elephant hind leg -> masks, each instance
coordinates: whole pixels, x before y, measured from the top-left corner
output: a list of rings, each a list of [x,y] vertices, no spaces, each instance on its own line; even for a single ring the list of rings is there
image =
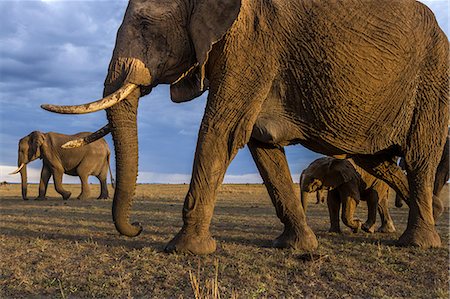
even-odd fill
[[[280,248],[293,248],[308,251],[314,250],[319,245],[315,235],[306,222],[306,216],[304,212],[300,201],[295,194],[293,183],[285,155],[284,149],[260,143],[252,138],[248,144],[249,148],[276,210],[276,214],[284,225],[284,230],[282,234],[274,240],[273,246]]]
[[[105,169],[107,170],[103,170],[97,177],[100,183],[100,194],[98,198],[96,199],[108,199],[109,197],[108,189],[107,184],[107,178],[108,168]]]
[[[78,199],[83,200],[88,199],[90,193],[88,181],[88,175],[84,174],[82,174],[81,176],[80,174],[81,186],[81,192],[77,198]]]

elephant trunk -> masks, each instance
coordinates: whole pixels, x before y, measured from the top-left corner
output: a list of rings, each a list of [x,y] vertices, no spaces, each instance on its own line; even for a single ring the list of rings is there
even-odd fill
[[[117,230],[122,234],[131,237],[141,234],[142,228],[139,223],[129,223],[129,216],[132,203],[132,198],[135,192],[138,166],[138,147],[137,122],[137,110],[140,93],[139,89],[136,89],[123,101],[115,105],[107,110],[107,115],[114,143],[116,164],[116,185],[113,202],[112,211],[113,220]],[[105,86],[105,95],[112,93],[109,86]]]
[[[24,165],[20,171],[21,179],[21,186],[22,196],[23,200],[27,200],[27,165]]]
[[[361,227],[361,221],[353,218],[357,206],[357,202],[356,200],[347,198],[342,200],[342,220],[344,224],[350,228],[356,233]]]

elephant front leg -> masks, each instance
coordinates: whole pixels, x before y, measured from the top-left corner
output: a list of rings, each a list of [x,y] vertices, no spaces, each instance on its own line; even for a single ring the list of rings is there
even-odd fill
[[[340,233],[341,233],[340,226],[340,221],[339,217],[341,202],[339,194],[336,190],[332,190],[328,192],[327,199],[327,204],[329,213],[330,223],[330,227],[329,232]]]
[[[280,248],[291,248],[309,251],[314,250],[318,245],[316,236],[307,224],[305,215],[300,201],[295,194],[291,176],[283,148],[280,148],[260,143],[252,139],[248,144],[249,148],[276,210],[277,215],[284,225],[284,230],[281,235],[274,240],[273,246]]]
[[[206,134],[204,133],[202,142],[198,142],[194,163],[193,173],[188,193],[186,196],[183,208],[183,226],[179,233],[168,243],[165,249],[166,252],[186,252],[196,254],[206,254],[214,252],[216,248],[216,243],[209,230],[214,208],[216,195],[216,191],[223,179],[227,166],[235,154],[236,149],[229,151],[223,150],[228,148],[227,139],[217,133],[209,132]]]
[[[39,186],[39,190],[38,197],[34,199],[37,200],[45,200],[46,198],[46,194],[49,180],[51,176],[51,173],[49,169],[45,164],[42,169],[41,174]]]
[[[55,169],[53,172],[54,183],[55,185],[55,189],[63,198],[65,200],[69,199],[71,195],[71,192],[65,190],[63,187],[62,183],[63,171],[58,169]]]

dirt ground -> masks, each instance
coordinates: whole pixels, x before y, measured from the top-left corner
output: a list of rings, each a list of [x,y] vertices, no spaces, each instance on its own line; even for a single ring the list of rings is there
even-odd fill
[[[182,226],[181,211],[188,185],[138,185],[131,221],[140,221],[144,226],[143,234],[135,238],[122,237],[117,233],[111,219],[111,200],[63,200],[49,187],[49,199],[45,201],[20,200],[20,185],[1,185],[0,191],[0,298],[27,298],[31,297],[70,298],[102,297],[111,298],[191,298],[197,297],[244,298],[430,298],[449,298],[449,227],[448,186],[442,194],[447,209],[436,225],[444,245],[439,249],[397,248],[394,243],[406,226],[408,210],[395,208],[391,199],[389,206],[398,232],[391,234],[369,234],[362,232],[354,234],[344,226],[342,235],[327,232],[329,225],[326,205],[311,203],[308,213],[308,222],[316,234],[320,244],[312,261],[309,254],[293,250],[281,250],[270,248],[271,241],[281,232],[282,226],[276,217],[274,209],[263,185],[223,185],[219,193],[211,230],[219,244],[217,252],[207,256],[198,256],[163,253],[164,246]],[[358,212],[359,218],[366,218],[366,204],[361,202]],[[66,185],[75,198],[79,191],[79,185]],[[37,195],[37,185],[29,185],[29,195]],[[98,193],[98,185],[93,185],[92,197]]]

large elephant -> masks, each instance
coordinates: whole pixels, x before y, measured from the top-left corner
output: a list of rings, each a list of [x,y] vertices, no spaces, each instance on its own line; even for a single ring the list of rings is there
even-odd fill
[[[48,183],[52,175],[56,191],[66,200],[71,196],[71,193],[63,188],[62,181],[63,174],[75,176],[79,176],[81,181],[81,192],[77,199],[85,199],[89,197],[89,191],[88,176],[95,176],[99,179],[101,186],[101,192],[98,199],[104,199],[108,198],[108,192],[106,180],[109,168],[110,152],[108,145],[104,139],[101,139],[79,148],[61,148],[61,146],[69,141],[74,140],[91,135],[91,132],[84,132],[73,135],[67,135],[53,132],[43,133],[38,131],[34,131],[20,140],[18,147],[18,169],[11,174],[21,173],[22,192],[22,199],[27,200],[27,164],[39,158],[43,160],[41,175],[39,186],[39,196],[35,199],[45,199]]]
[[[118,231],[127,236],[136,236],[143,230],[139,223],[129,223],[130,208],[135,189],[138,162],[137,113],[139,98],[149,93],[157,84],[170,84],[171,98],[175,103],[191,100],[209,89],[208,99],[199,132],[190,185],[183,208],[183,225],[180,231],[166,246],[166,251],[185,251],[199,254],[213,252],[217,246],[209,231],[217,190],[223,179],[227,168],[239,149],[248,145],[285,230],[275,239],[274,246],[311,250],[318,246],[316,236],[307,224],[305,214],[295,193],[283,146],[299,143],[314,151],[327,155],[350,155],[358,165],[384,180],[405,198],[411,198],[408,227],[399,239],[399,244],[433,247],[442,245],[432,217],[432,187],[435,173],[444,144],[448,117],[449,67],[449,43],[430,10],[424,4],[411,0],[334,0],[330,1],[296,0],[189,0],[168,1],[152,0],[130,0],[118,33],[104,88],[104,98],[91,103],[73,106],[42,105],[44,109],[60,113],[86,113],[106,109],[109,129],[114,139],[117,173],[113,209],[113,220]],[[407,177],[393,161],[392,156],[404,156],[407,161]]]
[[[339,214],[342,204],[342,221],[356,233],[360,228],[367,232],[373,233],[375,230],[377,208],[381,219],[381,225],[378,232],[395,232],[395,227],[391,217],[388,208],[389,186],[381,180],[376,178],[358,166],[350,159],[337,159],[329,157],[323,157],[314,161],[304,170],[300,179],[300,183],[301,193],[305,193],[316,192],[322,190],[328,190],[327,201],[330,219],[330,232],[340,232],[339,218]],[[354,214],[357,206],[360,200],[367,201],[368,211],[368,217],[366,222],[362,225],[361,221],[354,218]],[[302,204],[305,211],[307,203],[306,199],[303,195],[302,200]]]

